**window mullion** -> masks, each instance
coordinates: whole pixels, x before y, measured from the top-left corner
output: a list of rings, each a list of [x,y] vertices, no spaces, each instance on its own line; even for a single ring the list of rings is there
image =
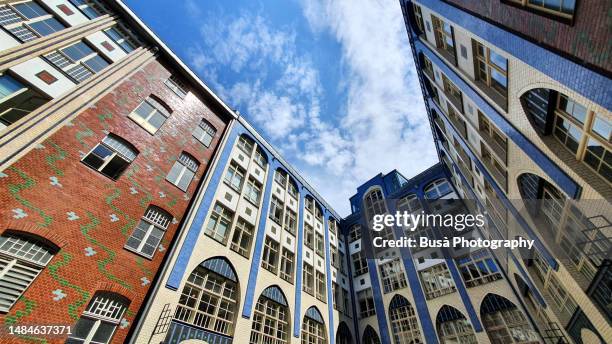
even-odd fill
[[[83,343],[84,344],[90,344],[92,341],[95,334],[101,323],[101,319],[97,319],[93,326],[91,328],[88,334]]]
[[[151,234],[155,226],[151,223],[149,223],[149,225],[147,228],[147,230],[137,249],[137,251],[141,252],[147,240]]]
[[[117,154],[113,149],[105,145],[103,146],[113,151],[113,154],[112,154],[108,157],[104,159],[104,163],[98,168],[98,170],[100,173]],[[95,150],[95,147],[94,148]]]

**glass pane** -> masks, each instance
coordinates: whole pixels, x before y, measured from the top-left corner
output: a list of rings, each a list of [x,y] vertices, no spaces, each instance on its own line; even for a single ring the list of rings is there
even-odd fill
[[[83,42],[80,42],[76,44],[63,49],[62,48],[62,52],[68,56],[70,58],[75,61],[77,61],[89,55],[94,53],[94,52],[88,45]]]
[[[610,122],[602,118],[598,115],[595,115],[592,127],[592,131],[597,134],[599,135],[606,140],[610,141],[611,137],[612,126],[611,126]]]
[[[86,65],[96,72],[100,71],[109,65],[109,64],[105,59],[98,55],[97,55],[84,62]]]
[[[3,98],[24,88],[25,88],[23,85],[9,75],[5,74],[1,76],[0,77],[0,98]]]
[[[507,71],[507,61],[505,58],[491,50],[490,53],[490,61],[502,70]]]
[[[174,184],[176,184],[178,180],[180,174],[183,169],[186,169],[183,165],[178,162],[175,162],[172,168],[168,174],[166,178],[166,179]]]
[[[30,26],[32,29],[42,36],[45,36],[50,34],[61,30],[66,27],[54,18],[49,18],[42,21],[31,23]]]
[[[148,118],[148,117],[153,110],[154,110],[153,106],[146,101],[143,101],[139,106],[134,112],[144,119]]]
[[[177,186],[182,190],[186,190],[188,187],[195,173],[189,170],[186,170],[182,177]]]
[[[166,117],[162,115],[159,111],[156,110],[149,120],[148,122],[156,129],[158,129],[162,126],[166,119]]]
[[[94,336],[93,337],[92,341],[100,343],[109,343],[112,335],[115,329],[116,325],[110,323],[102,322],[98,328]]]
[[[83,160],[83,162],[92,167],[96,169],[100,167],[109,156],[113,154],[113,153],[110,149],[103,145],[99,144],[99,145],[95,147],[93,151],[87,156]]]
[[[101,172],[106,175],[114,179],[117,179],[126,168],[128,167],[129,163],[123,159],[116,155],[115,156],[111,161],[103,168]]]
[[[88,335],[95,323],[95,320],[87,318],[81,317],[76,324],[73,329],[73,333],[70,338],[74,338],[85,339]]]
[[[32,1],[13,5],[19,12],[27,18],[30,19],[36,18],[42,16],[50,14],[40,6],[34,2]]]

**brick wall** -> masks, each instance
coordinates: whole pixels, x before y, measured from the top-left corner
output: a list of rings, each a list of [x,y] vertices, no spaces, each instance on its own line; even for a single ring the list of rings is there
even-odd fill
[[[74,325],[78,318],[97,290],[112,290],[130,299],[129,308],[113,338],[113,343],[123,341],[147,292],[199,182],[203,177],[226,124],[199,99],[191,93],[183,100],[163,84],[171,73],[161,64],[155,60],[127,79],[19,161],[0,173],[0,233],[9,230],[35,233],[59,246],[59,251],[7,314],[0,314],[2,325],[47,324]],[[121,177],[114,181],[81,163],[81,159],[110,132],[126,139],[138,149],[138,155]],[[168,228],[152,261],[123,248],[127,239],[149,205],[159,206],[173,215],[175,219]],[[127,117],[149,94],[154,94],[168,105],[173,112],[156,134],[152,135]],[[164,179],[176,159],[183,150],[199,160],[200,166],[186,193]],[[218,129],[210,148],[205,147],[190,134],[203,117]],[[3,342],[32,342],[26,338],[3,336]],[[66,337],[54,337],[47,342],[63,342]]]
[[[572,26],[552,18],[548,18],[525,8],[519,8],[500,1],[480,0],[444,0],[447,2],[461,8],[493,21],[506,28],[523,34],[535,41],[563,52],[574,57],[584,63],[592,65],[608,72],[612,71],[612,45],[607,41],[612,33],[609,16],[612,5],[609,1],[577,1],[576,12]]]

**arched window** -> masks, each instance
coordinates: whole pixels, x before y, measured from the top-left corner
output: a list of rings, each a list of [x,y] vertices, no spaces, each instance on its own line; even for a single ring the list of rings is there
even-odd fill
[[[106,176],[115,180],[119,177],[136,157],[138,153],[134,146],[125,140],[113,134],[108,134],[105,138],[88,153],[82,160],[83,163]]]
[[[29,286],[57,252],[57,248],[46,244],[29,236],[10,233],[5,233],[0,236],[0,312],[8,312],[13,305]]]
[[[171,169],[166,178],[168,181],[177,186],[180,190],[186,191],[188,188],[199,166],[199,162],[192,156],[183,151]]]
[[[407,299],[399,295],[395,295],[391,301],[389,308],[389,315],[391,323],[392,333],[393,339],[395,344],[418,344],[423,343],[418,323],[416,314],[413,307]]]
[[[362,343],[365,344],[381,344],[381,342],[378,335],[374,329],[370,326],[368,325],[364,331],[362,339]]]
[[[314,307],[310,307],[306,312],[302,323],[301,340],[301,344],[327,344],[326,328],[322,317],[319,311]]]
[[[452,190],[449,184],[446,179],[439,179],[429,184],[424,190],[425,194],[425,198],[430,199],[438,199],[451,192]]]
[[[201,327],[213,332],[228,336],[233,336],[236,318],[236,312],[238,308],[239,292],[238,281],[232,266],[224,258],[213,258],[205,261],[195,268],[187,279],[177,306],[174,318]]]
[[[337,331],[336,340],[336,344],[354,344],[351,333],[347,325],[344,321],[341,321],[338,327]]]
[[[256,152],[255,150],[254,160],[261,168],[265,170],[266,166],[268,162],[266,155],[260,147],[257,147]]]
[[[238,139],[237,143],[237,147],[245,153],[246,153],[248,157],[250,157],[254,147],[254,142],[252,139],[245,135],[241,135]]]
[[[154,134],[164,123],[170,115],[171,111],[161,100],[154,96],[150,96],[143,101],[129,116],[129,117],[150,133]]]
[[[384,214],[386,211],[386,207],[384,198],[381,189],[377,188],[367,193],[364,197],[364,203],[366,212],[368,219],[372,219],[374,215]]]
[[[260,296],[256,304],[254,312],[249,344],[284,344],[289,343],[289,321],[290,317],[288,305],[285,296],[278,287],[274,286],[265,289]]]
[[[462,313],[453,307],[446,305],[440,309],[436,318],[436,326],[440,340],[440,344],[454,344],[458,343],[463,344],[477,344],[477,340],[471,325]]]
[[[216,129],[206,120],[202,119],[199,124],[193,131],[193,136],[199,141],[206,147],[209,147],[216,133]]]
[[[82,343],[86,344],[93,343],[97,344],[110,343],[113,335],[117,328],[129,304],[128,299],[116,293],[100,291],[96,293],[83,313],[73,328],[74,329],[65,343],[72,344]]]
[[[161,208],[150,205],[147,209],[144,215],[130,237],[128,239],[126,243],[126,247],[133,251],[144,255],[149,258],[153,256],[164,234],[173,218],[171,215]]]
[[[538,337],[529,324],[523,312],[519,309],[509,300],[501,296],[494,294],[488,294],[482,302],[480,311],[482,320],[486,331],[492,343],[513,343],[532,344],[539,343]]]
[[[420,202],[416,195],[412,194],[411,194],[400,199],[397,204],[397,210],[404,212],[416,213],[422,210],[422,207]]]

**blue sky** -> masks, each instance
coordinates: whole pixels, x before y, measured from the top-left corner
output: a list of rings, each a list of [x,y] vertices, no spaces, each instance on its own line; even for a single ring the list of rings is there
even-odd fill
[[[256,127],[341,215],[349,215],[349,198],[360,184],[380,172],[386,173],[395,168],[409,178],[437,161],[398,1],[386,0],[287,0],[283,1],[205,0],[125,0],[132,10],[231,107],[236,109]]]

